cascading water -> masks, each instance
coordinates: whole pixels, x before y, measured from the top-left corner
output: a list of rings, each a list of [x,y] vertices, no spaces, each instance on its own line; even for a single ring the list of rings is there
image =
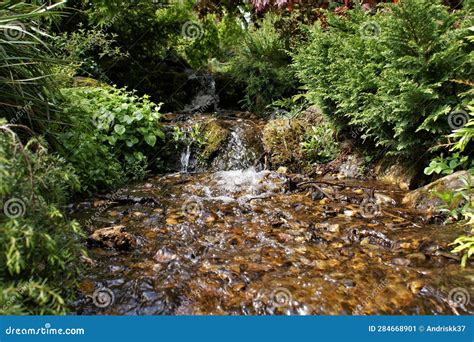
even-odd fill
[[[194,97],[189,104],[185,107],[184,112],[192,113],[196,113],[213,112],[217,110],[217,106],[219,101],[219,97],[216,93],[215,81],[212,75],[207,73],[203,74],[199,74],[194,72],[191,72],[188,77],[188,81],[197,84],[198,91]]]
[[[189,164],[191,153],[191,143],[186,144],[186,148],[181,154],[180,160],[181,164],[181,172],[186,173],[188,172]]]
[[[263,147],[259,135],[261,134],[255,128],[255,127],[247,122],[236,122],[234,126],[231,129],[230,137],[225,147],[212,163],[213,169],[217,171],[236,170],[244,170],[254,166],[261,168],[257,161],[258,157],[263,153]]]
[[[221,119],[217,116],[210,120],[208,115],[196,115],[187,120],[185,125],[180,125],[180,130],[185,136],[182,140],[186,142],[182,148],[181,152],[174,158],[174,164],[178,167],[175,169],[185,173],[190,172],[220,171],[233,170],[243,170],[254,167],[258,171],[263,168],[262,163],[259,161],[264,152],[262,141],[262,137],[261,126],[256,125],[250,120],[235,119],[227,117]],[[202,139],[203,136],[211,132],[205,130],[210,121],[214,121],[221,131],[219,137],[213,139],[219,139],[219,149],[215,151],[205,159],[201,159],[201,154],[205,149],[208,143],[207,141],[204,145],[196,143],[195,139]]]

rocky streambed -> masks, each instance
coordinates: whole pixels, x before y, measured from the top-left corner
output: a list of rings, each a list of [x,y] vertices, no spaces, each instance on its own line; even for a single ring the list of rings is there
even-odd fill
[[[154,176],[141,183],[131,185],[102,197],[72,206],[72,216],[87,224],[90,236],[88,266],[81,280],[77,300],[71,305],[77,314],[153,315],[157,314],[248,315],[281,314],[301,315],[316,314],[342,315],[353,314],[474,314],[474,306],[468,298],[473,292],[474,273],[468,269],[460,269],[458,257],[449,253],[449,244],[464,228],[438,224],[425,213],[401,203],[407,192],[378,182],[347,179],[307,177],[264,170],[264,163],[255,164],[248,151],[242,130],[234,130],[229,134],[226,161],[212,163],[236,169],[189,173],[181,172]]]

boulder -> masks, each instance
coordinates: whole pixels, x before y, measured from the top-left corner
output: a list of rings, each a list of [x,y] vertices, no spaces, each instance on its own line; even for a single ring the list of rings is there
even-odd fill
[[[205,145],[202,151],[200,151],[200,157],[205,160],[209,160],[219,151],[223,149],[224,145],[230,136],[230,132],[227,128],[222,126],[217,119],[211,119],[203,124],[201,128],[202,132],[205,132]]]
[[[96,230],[90,235],[88,239],[89,243],[103,247],[116,249],[121,250],[128,250],[136,246],[136,241],[134,237],[130,234],[124,231],[124,226],[119,225],[117,226],[107,227]]]
[[[317,106],[313,105],[303,110],[300,116],[302,118],[306,121],[309,126],[314,126],[319,125],[325,122],[326,122],[326,118],[323,113],[323,110]]]
[[[431,209],[432,210],[443,204],[443,201],[434,194],[437,192],[456,191],[456,190],[465,186],[465,180],[470,177],[472,183],[474,181],[474,177],[466,172],[468,171],[459,171],[457,172],[439,179],[407,194],[403,199],[403,203],[410,207],[423,210]]]
[[[268,156],[272,167],[276,169],[281,166],[286,166],[288,170],[293,172],[298,170],[299,164],[305,158],[301,149],[301,143],[305,133],[305,123],[301,120],[285,118],[278,119],[270,120],[265,126],[263,130],[263,139],[264,149]]]
[[[413,164],[409,164],[396,158],[386,157],[383,158],[375,165],[374,170],[377,180],[394,185],[397,185],[400,189],[404,190],[408,190],[415,185],[416,177],[420,168]]]

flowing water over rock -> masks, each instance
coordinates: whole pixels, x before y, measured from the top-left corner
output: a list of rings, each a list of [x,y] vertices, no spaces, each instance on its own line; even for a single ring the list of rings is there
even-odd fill
[[[231,130],[230,137],[225,147],[214,160],[211,165],[211,169],[216,170],[242,170],[251,167],[263,168],[259,160],[263,152],[259,135],[260,132],[256,132],[254,127],[249,122],[241,121],[229,129]]]
[[[89,254],[91,264],[80,283],[78,300],[72,305],[78,314],[215,314],[219,315],[256,314],[474,314],[474,306],[465,297],[473,293],[474,274],[470,269],[462,270],[456,257],[449,254],[449,243],[463,230],[458,227],[429,224],[423,215],[401,205],[402,191],[367,181],[310,180],[298,175],[288,176],[254,167],[258,152],[249,152],[241,125],[237,125],[228,142],[227,157],[213,165],[222,171],[188,174],[183,172],[152,177],[145,182],[127,187],[107,198],[95,200],[90,207],[77,205],[73,216],[92,223],[91,231],[102,227],[121,226],[117,231],[134,241],[116,249],[91,244]],[[114,297],[103,305],[96,295],[102,289]]]
[[[193,81],[200,85],[198,87],[199,91],[193,98],[190,103],[184,109],[185,112],[196,113],[211,112],[216,110],[219,100],[216,90],[215,81],[212,75],[205,73],[201,74],[188,69],[188,81]]]

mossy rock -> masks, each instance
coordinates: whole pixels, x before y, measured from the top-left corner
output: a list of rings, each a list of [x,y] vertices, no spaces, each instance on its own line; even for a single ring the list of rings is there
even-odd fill
[[[213,158],[217,152],[221,149],[230,136],[230,130],[220,125],[216,119],[212,119],[202,124],[201,129],[205,137],[205,143],[204,147],[200,153],[200,157],[204,160],[207,161]]]
[[[304,158],[304,154],[301,149],[301,142],[303,141],[306,129],[304,121],[292,119],[282,118],[280,119],[275,119],[268,122],[263,129],[263,140],[264,148],[270,159],[270,162],[273,168],[277,168],[281,166],[285,166],[292,171],[297,171],[300,167],[301,162]]]
[[[403,203],[409,207],[422,210],[436,210],[440,205],[444,204],[442,200],[436,196],[436,193],[451,192],[456,191],[465,186],[465,182],[470,179],[471,184],[474,183],[474,176],[469,175],[467,171],[460,171],[441,178],[416,190],[409,192],[403,199]],[[456,205],[461,203],[453,203],[453,207],[456,207]],[[459,198],[458,201],[461,202],[463,198]]]

